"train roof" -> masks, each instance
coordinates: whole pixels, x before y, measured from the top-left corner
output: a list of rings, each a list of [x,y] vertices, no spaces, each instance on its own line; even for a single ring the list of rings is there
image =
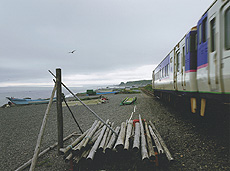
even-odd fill
[[[166,58],[167,58],[169,54],[170,56],[170,54],[178,44],[185,38],[188,33],[192,31],[196,31],[197,30],[197,26],[195,26],[191,28],[176,45],[175,47],[174,45],[174,47],[163,59],[162,61],[161,59],[161,61],[153,71],[155,71],[159,66],[165,59]],[[219,0],[214,0],[214,1],[203,14],[198,21],[207,13],[210,8],[214,6],[214,4]],[[224,1],[226,0],[222,0]]]
[[[213,7],[214,5],[218,0],[214,0],[214,1],[203,14],[198,21],[207,13],[209,9]],[[226,0],[221,0],[224,1]]]

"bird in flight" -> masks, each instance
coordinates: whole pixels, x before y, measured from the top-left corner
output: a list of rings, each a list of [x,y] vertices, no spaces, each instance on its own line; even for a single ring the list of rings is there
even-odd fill
[[[74,51],[70,51],[69,53],[73,53],[77,50],[72,50]]]

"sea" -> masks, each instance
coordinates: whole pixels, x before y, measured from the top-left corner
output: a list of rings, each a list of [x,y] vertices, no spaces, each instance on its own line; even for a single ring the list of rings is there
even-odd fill
[[[5,97],[23,98],[29,98],[33,99],[44,98],[50,98],[53,88],[54,87],[0,87],[0,107],[5,104],[7,104],[9,100]],[[75,87],[68,87],[74,94],[79,93],[83,93],[87,91],[85,90],[91,89],[95,90],[102,87],[106,87],[102,85],[87,85],[89,86]],[[64,93],[65,97],[71,97],[71,94],[64,88],[62,88],[62,92]]]

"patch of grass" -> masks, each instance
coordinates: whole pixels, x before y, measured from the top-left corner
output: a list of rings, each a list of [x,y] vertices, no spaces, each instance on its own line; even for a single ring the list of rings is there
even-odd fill
[[[149,84],[145,86],[144,89],[149,91],[153,91],[152,86],[153,85]]]
[[[120,94],[136,94],[140,93],[140,91],[136,91],[128,90],[123,90],[118,93]]]

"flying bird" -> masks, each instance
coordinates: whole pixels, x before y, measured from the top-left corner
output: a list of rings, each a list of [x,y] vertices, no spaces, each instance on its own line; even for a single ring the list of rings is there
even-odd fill
[[[77,50],[72,50],[74,51],[70,51],[69,53],[73,53]]]

